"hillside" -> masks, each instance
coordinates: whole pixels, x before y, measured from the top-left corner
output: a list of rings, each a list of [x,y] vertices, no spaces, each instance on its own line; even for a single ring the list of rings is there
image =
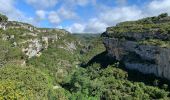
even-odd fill
[[[118,40],[131,41],[129,35],[124,36],[126,32],[131,33],[129,30],[125,30],[132,25],[129,23],[138,23],[138,21],[121,23],[114,27],[107,28],[107,32],[102,34],[102,38],[100,35],[78,34],[71,34],[65,30],[58,29],[38,28],[32,25],[25,23],[13,21],[8,21],[7,17],[3,15],[0,15],[0,87],[0,100],[72,100],[120,100],[139,100],[162,99],[170,99],[169,88],[169,81],[158,77],[152,74],[148,75],[143,74],[137,71],[133,71],[126,69],[125,64],[122,60],[117,58],[120,56],[116,54],[120,51],[113,47],[118,46],[119,43],[115,45],[114,37]],[[129,56],[125,59],[136,62],[136,56]],[[168,20],[164,23],[158,21],[152,23],[153,25],[157,24],[165,24],[166,22],[168,28]],[[142,38],[132,41],[141,44]],[[167,15],[163,14],[163,17],[161,14],[161,19],[169,18]],[[155,38],[158,40],[165,41],[169,40],[163,39]],[[160,47],[162,46],[156,45],[151,43],[152,46]],[[116,34],[124,34],[120,36],[120,37]],[[168,32],[166,28],[162,29]],[[116,59],[113,58],[115,53]],[[141,32],[142,35],[146,32]],[[140,20],[141,21],[146,20],[144,19]],[[167,47],[161,47],[163,48],[169,48]],[[137,35],[132,35],[131,37]]]

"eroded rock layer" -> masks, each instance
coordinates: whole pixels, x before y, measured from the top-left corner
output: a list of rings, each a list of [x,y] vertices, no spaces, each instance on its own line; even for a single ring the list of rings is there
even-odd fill
[[[127,22],[121,23],[113,27],[108,28],[106,32],[101,35],[104,37],[104,43],[109,55],[116,59],[117,60],[122,61],[125,65],[126,68],[130,69],[137,70],[145,74],[154,74],[159,77],[165,78],[169,80],[170,80],[170,41],[169,37],[170,33],[170,20],[167,20],[168,19],[170,19],[170,17],[165,14],[163,16],[163,14],[156,17],[151,17],[143,19],[136,21]],[[163,21],[165,18],[167,21]]]

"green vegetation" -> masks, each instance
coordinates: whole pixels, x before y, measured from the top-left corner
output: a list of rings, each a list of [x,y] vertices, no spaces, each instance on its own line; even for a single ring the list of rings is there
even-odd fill
[[[139,44],[147,45],[151,45],[158,46],[166,48],[166,47],[170,47],[170,41],[164,41],[157,39],[149,39],[147,40],[139,41]]]
[[[164,13],[160,15],[155,17],[151,17],[145,18],[135,21],[129,21],[120,23],[113,27],[109,27],[107,30],[107,32],[102,34],[103,37],[112,37],[124,40],[124,39],[126,40],[135,41],[141,44],[148,45],[153,45],[163,47],[169,47],[170,35],[170,16],[166,13]]]
[[[7,63],[9,63],[13,61],[21,60],[24,56],[24,55],[21,51],[21,49],[17,47],[13,47],[11,43],[10,45],[10,42],[2,40],[0,40],[0,55],[1,53],[0,60],[0,66],[2,66]]]
[[[97,100],[100,99],[112,100],[117,99],[126,99],[133,100],[137,99],[141,100],[146,99],[155,99],[166,98],[169,93],[164,90],[159,89],[155,87],[150,86],[146,86],[146,85],[140,82],[132,82],[127,80],[128,75],[127,72],[124,71],[118,68],[115,65],[109,66],[105,69],[100,69],[100,66],[96,64],[95,64],[91,66],[90,66],[86,69],[81,69],[74,73],[74,74],[69,84],[66,85],[70,87],[70,88],[68,89],[74,93],[80,93],[80,92],[88,98],[95,97]]]
[[[0,22],[4,22],[8,21],[8,17],[4,15],[0,14]]]
[[[45,74],[34,68],[30,67],[25,67],[27,66],[21,67],[12,65],[8,65],[1,68],[0,69],[0,85],[0,98],[5,99],[15,100],[18,99],[39,99],[47,99],[48,97],[47,95],[50,88],[51,88],[50,84],[50,80],[48,80],[48,76]]]
[[[169,34],[170,32],[170,18],[167,14],[167,12],[156,17],[150,17],[146,18],[136,21],[131,21],[123,22],[118,24],[114,27],[109,27],[107,30],[107,37],[126,38],[127,40],[128,38],[132,38],[137,41],[141,39],[153,39],[170,40]],[[134,37],[138,35],[141,38]]]
[[[102,42],[102,38],[98,35],[72,35],[62,30],[48,30],[48,32],[29,31],[29,30],[21,28],[14,29],[0,30],[0,94],[0,100],[101,100],[123,100],[139,100],[162,99],[170,99],[169,89],[169,85],[167,81],[158,78],[152,75],[145,76],[139,72],[131,71],[125,69],[123,64],[109,57]],[[42,39],[42,37],[49,37],[48,44],[48,48],[44,48],[40,51],[42,55],[28,58],[22,50],[24,47],[28,47],[29,43],[30,42],[26,42],[30,40],[39,39],[41,43],[46,43]],[[156,39],[140,40],[139,43],[145,44],[162,45],[168,45],[168,42],[161,40],[163,42],[160,42]],[[167,17],[166,13],[159,16],[160,19]],[[120,26],[127,26],[123,22],[123,25],[120,24]],[[151,21],[155,23],[155,17]],[[33,35],[28,33],[33,33]],[[122,32],[125,30],[121,30]],[[134,56],[136,55],[130,54]]]
[[[62,48],[57,48],[57,45],[64,44],[62,41],[53,43],[51,43],[48,49],[43,51],[41,57],[34,57],[28,60],[26,64],[30,66],[22,66],[7,65],[3,66],[0,70],[1,80],[0,84],[1,98],[14,99],[29,99],[33,100],[37,98],[53,100],[55,99],[62,100],[94,100],[105,99],[109,100],[120,99],[128,99],[132,100],[141,99],[167,99],[169,94],[167,85],[162,83],[162,85],[158,86],[154,86],[155,78],[148,79],[150,83],[144,84],[146,83],[136,81],[136,83],[134,79],[132,82],[129,78],[135,79],[135,74],[131,75],[128,71],[124,70],[120,63],[112,60],[110,60],[110,64],[108,59],[104,52],[105,50],[100,37],[96,37],[91,39],[89,39],[87,43],[83,43],[88,46],[79,46],[78,50],[71,53],[66,50],[60,49]],[[66,35],[65,39],[69,40],[76,39]],[[81,65],[78,68],[77,62]],[[82,54],[82,50],[86,50],[83,52]],[[4,90],[6,91],[4,94]]]
[[[76,66],[76,62],[77,62],[79,61],[75,59],[77,59],[77,55],[73,53],[73,54],[65,50],[58,48],[57,47],[58,44],[57,43],[53,45],[51,45],[48,49],[48,50],[43,51],[41,56],[39,57],[35,57],[29,60],[28,59],[28,64],[37,67],[42,70],[50,72],[48,73],[55,78],[56,82],[63,82],[65,77],[65,76],[69,76],[72,72],[72,71],[75,67]]]

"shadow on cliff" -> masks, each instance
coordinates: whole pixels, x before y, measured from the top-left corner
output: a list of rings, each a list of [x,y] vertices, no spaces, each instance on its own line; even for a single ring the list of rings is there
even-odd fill
[[[134,70],[130,70],[126,68],[124,66],[120,67],[120,68],[124,70],[128,73],[128,79],[129,81],[138,82],[143,82],[145,84],[153,86],[159,86],[161,89],[164,84],[169,84],[170,86],[170,82],[166,79],[158,77],[157,77],[153,74],[144,74],[138,71]]]
[[[127,72],[128,74],[128,78],[126,78],[130,81],[135,82],[142,82],[147,85],[155,86],[159,86],[161,89],[164,84],[169,84],[170,86],[170,82],[167,80],[162,78],[156,77],[156,76],[152,74],[148,74],[146,75],[138,71],[134,70],[130,70],[126,68],[125,67],[122,60],[121,62],[120,60],[119,68]],[[98,54],[91,59],[87,64],[80,66],[85,68],[87,67],[94,64],[95,63],[100,64],[101,66],[101,68],[107,68],[107,66],[114,64],[117,62],[118,62],[118,61],[107,55],[107,51],[105,51],[103,52],[99,54]],[[169,89],[170,91],[170,88]]]
[[[115,63],[117,61],[112,59],[114,58],[111,59],[111,57],[107,56],[107,51],[105,51],[101,53],[96,55],[97,56],[95,56],[90,60],[89,61],[89,62],[83,65],[80,66],[85,68],[89,66],[94,64],[95,63],[99,64],[103,67],[101,68],[105,68],[109,65],[111,65]]]

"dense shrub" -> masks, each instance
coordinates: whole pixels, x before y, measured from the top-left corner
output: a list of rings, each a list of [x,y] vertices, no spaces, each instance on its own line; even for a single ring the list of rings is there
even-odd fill
[[[163,13],[159,15],[158,18],[161,18],[168,17],[168,13]]]
[[[4,15],[0,14],[0,22],[4,22],[8,21],[8,17]]]
[[[107,33],[106,31],[107,35],[105,36],[109,37],[124,38],[130,38],[134,35],[132,34],[146,34],[150,36],[148,38],[152,39],[154,38],[158,38],[158,36],[153,35],[156,34],[163,34],[165,38],[166,36],[167,38],[167,35],[169,31],[170,23],[169,24],[170,20],[170,15],[169,17],[167,13],[166,13],[164,13],[158,16],[152,17],[150,17],[146,18],[135,21],[128,21],[117,24],[116,26],[107,28]],[[143,39],[145,39],[145,36],[143,36]]]
[[[2,97],[4,98],[8,97],[12,99],[23,97],[23,98],[27,98],[29,95],[32,98],[43,99],[47,99],[47,94],[51,87],[50,82],[48,79],[48,76],[47,76],[43,73],[38,70],[31,67],[27,67],[25,66],[21,67],[12,65],[7,65],[9,66],[5,66],[1,68],[0,69],[0,75],[1,91],[0,89]],[[9,92],[10,91],[12,92]]]
[[[35,99],[34,96],[32,89],[30,89],[26,88],[25,84],[23,82],[19,82],[11,80],[3,80],[1,81],[0,82],[0,100],[22,100],[31,99],[31,100]]]
[[[5,64],[10,61],[14,60],[18,60],[22,58],[24,56],[22,52],[21,53],[21,49],[16,47],[12,47],[12,45],[7,41],[1,40],[0,38],[0,55],[1,53],[0,60],[0,66],[4,65]]]

